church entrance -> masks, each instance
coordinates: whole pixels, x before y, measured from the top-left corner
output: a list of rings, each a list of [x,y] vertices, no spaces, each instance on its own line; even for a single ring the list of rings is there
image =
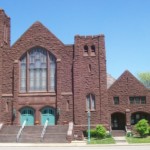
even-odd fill
[[[48,125],[55,125],[55,112],[54,108],[48,107],[46,107],[42,109],[41,112],[41,125],[44,125],[46,121],[47,119],[48,121]]]
[[[34,110],[32,108],[26,107],[22,109],[21,108],[20,115],[21,115],[20,118],[20,125],[21,123],[21,126],[26,119],[26,124],[27,126],[31,126],[34,125]]]
[[[124,130],[125,128],[126,123],[126,119],[125,114],[118,112],[114,113],[111,115],[111,122],[112,130]]]

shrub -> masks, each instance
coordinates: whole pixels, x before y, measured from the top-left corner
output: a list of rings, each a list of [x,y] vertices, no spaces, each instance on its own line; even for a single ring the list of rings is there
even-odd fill
[[[127,137],[129,137],[133,136],[133,133],[130,131],[129,130],[126,134]]]
[[[91,129],[90,132],[90,136],[92,137],[96,137],[97,136],[96,131],[95,129]],[[88,129],[86,132],[86,136],[88,136]]]
[[[96,128],[96,132],[97,138],[104,138],[106,135],[106,131],[105,127],[104,127],[101,125],[97,125]]]
[[[135,126],[136,131],[138,132],[141,137],[145,137],[149,132],[149,125],[147,120],[143,119],[139,121]]]
[[[90,132],[91,137],[96,137],[97,134],[95,129],[91,129]]]

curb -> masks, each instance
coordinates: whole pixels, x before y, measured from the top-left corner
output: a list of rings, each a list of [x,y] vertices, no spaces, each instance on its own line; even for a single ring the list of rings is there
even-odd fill
[[[52,144],[48,144],[34,143],[16,143],[18,144],[14,143],[0,143],[0,147],[110,147],[114,146],[112,147],[118,146],[116,147],[121,146],[144,146],[149,145],[150,147],[150,143],[140,144],[121,144],[123,143],[117,144],[90,144],[84,143],[85,144],[78,143],[80,144],[76,143],[69,143],[65,144],[67,143],[63,144],[59,143]]]

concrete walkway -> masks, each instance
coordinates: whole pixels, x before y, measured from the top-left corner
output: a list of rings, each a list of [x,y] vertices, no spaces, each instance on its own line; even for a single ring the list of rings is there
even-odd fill
[[[123,136],[120,137],[113,137],[116,143],[116,144],[120,144],[121,146],[121,144],[125,145],[129,143],[127,142],[125,137]]]

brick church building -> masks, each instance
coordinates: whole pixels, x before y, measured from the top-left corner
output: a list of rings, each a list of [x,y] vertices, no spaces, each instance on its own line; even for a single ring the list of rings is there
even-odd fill
[[[106,61],[105,42],[104,35],[84,36],[76,35],[74,39],[74,44],[63,44],[58,38],[39,22],[35,22],[11,47],[10,42],[10,32],[11,28],[10,23],[10,19],[1,8],[0,13],[0,123],[14,125],[22,125],[25,119],[28,126],[43,125],[47,119],[49,125],[62,125],[73,121],[75,133],[79,136],[81,135],[83,130],[87,129],[87,111],[90,110],[91,114],[91,126],[95,126],[98,124],[103,124],[108,129],[125,129],[126,126],[130,128],[133,125],[141,118],[147,118],[150,122],[150,91],[128,71],[126,71],[116,80],[106,73]]]

